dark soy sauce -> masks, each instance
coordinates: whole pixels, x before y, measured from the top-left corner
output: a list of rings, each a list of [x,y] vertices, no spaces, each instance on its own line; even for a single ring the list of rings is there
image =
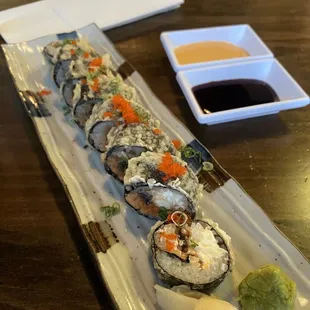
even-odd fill
[[[279,101],[279,97],[271,86],[264,82],[253,79],[234,79],[236,80],[231,80],[212,82],[196,86],[192,90],[202,110],[206,113],[210,113],[257,105]]]

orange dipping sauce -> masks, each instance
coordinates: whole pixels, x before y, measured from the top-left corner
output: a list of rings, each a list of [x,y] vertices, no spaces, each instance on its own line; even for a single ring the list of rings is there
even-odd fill
[[[180,65],[183,65],[193,63],[221,60],[234,58],[245,57],[249,56],[248,52],[242,48],[228,42],[218,41],[208,41],[204,42],[201,42],[184,45],[175,48],[174,52]]]

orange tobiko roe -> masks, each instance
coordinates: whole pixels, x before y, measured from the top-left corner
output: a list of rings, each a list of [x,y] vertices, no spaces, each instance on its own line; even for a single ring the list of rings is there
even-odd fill
[[[112,98],[112,102],[115,110],[116,109],[119,110],[122,114],[122,118],[123,118],[126,124],[135,123],[139,123],[140,121],[139,117],[138,116],[135,112],[130,103],[126,100],[120,95],[116,95]]]
[[[178,237],[177,234],[172,233],[168,234],[163,232],[161,234],[160,232],[160,237],[168,240],[173,241],[177,240]]]
[[[172,252],[174,251],[175,247],[175,246],[174,242],[168,241],[166,243],[166,250],[171,253]]]
[[[83,57],[85,58],[89,58],[90,54],[88,52],[84,52]]]
[[[77,41],[76,40],[72,40],[71,43],[72,45],[76,45],[77,43]]]
[[[180,148],[182,144],[180,140],[172,140],[172,142],[174,145],[176,149],[180,149]]]
[[[181,165],[181,164],[174,162],[174,161],[171,154],[167,152],[163,155],[161,163],[158,165],[158,169],[166,175],[163,177],[163,181],[167,181],[170,179],[175,179],[182,176],[186,173],[186,168]]]
[[[160,237],[164,239],[165,239],[165,246],[167,251],[169,252],[173,252],[175,248],[175,242],[178,238],[178,236],[177,235],[172,233],[170,234],[164,233],[160,233]]]
[[[100,57],[96,58],[94,58],[89,64],[89,66],[94,67],[98,67],[102,65],[102,58]]]
[[[153,131],[153,133],[157,135],[161,134],[162,131],[160,129],[156,128],[154,128]]]
[[[39,96],[46,96],[51,94],[51,90],[46,90],[44,89],[37,93]]]
[[[113,113],[111,112],[104,112],[103,116],[105,117],[103,118],[108,117],[112,117],[113,115]]]
[[[94,78],[93,81],[93,85],[91,87],[94,92],[98,92],[99,90],[99,82],[98,78]]]
[[[70,52],[70,53],[73,57],[76,53],[74,49],[71,49]]]

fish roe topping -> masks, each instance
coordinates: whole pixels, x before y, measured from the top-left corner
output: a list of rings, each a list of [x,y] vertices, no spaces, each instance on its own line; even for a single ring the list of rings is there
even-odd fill
[[[164,239],[166,244],[166,248],[167,252],[172,253],[173,253],[174,250],[177,244],[178,239],[178,235],[174,233],[170,233],[160,232],[160,238]]]
[[[120,95],[115,95],[114,97],[113,95],[112,101],[114,108],[115,109],[119,110],[122,114],[122,118],[123,118],[126,124],[134,123],[138,123],[140,122],[140,118],[139,117],[134,110],[129,102],[126,100]]]
[[[156,128],[154,128],[153,131],[154,134],[158,135],[162,133],[162,131],[160,129]]]
[[[51,90],[48,90],[44,89],[36,93],[38,94],[38,95],[42,97],[42,96],[46,96],[51,94],[52,93]]]
[[[158,166],[158,169],[166,175],[163,177],[163,181],[167,181],[171,179],[175,179],[180,177],[184,175],[185,174],[187,170],[185,167],[178,163],[174,161],[171,154],[167,152],[162,156],[162,160]]]
[[[89,64],[90,67],[98,67],[102,65],[102,58],[100,57],[96,58],[94,58]]]
[[[179,150],[181,148],[182,144],[180,140],[172,140],[172,142],[176,149]]]
[[[90,54],[88,52],[84,52],[83,55],[84,58],[86,59],[90,57]]]
[[[99,80],[97,77],[93,79],[93,86],[92,84],[91,88],[94,92],[98,92],[99,90]]]
[[[103,115],[104,118],[108,117],[112,118],[113,117],[113,113],[111,112],[104,112]]]

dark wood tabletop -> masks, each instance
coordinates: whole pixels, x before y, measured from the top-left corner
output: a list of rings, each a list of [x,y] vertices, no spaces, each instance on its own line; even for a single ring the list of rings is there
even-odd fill
[[[307,0],[258,1],[244,0],[213,0],[207,1],[188,0],[180,9],[108,31],[108,35],[123,55],[139,71],[156,94],[211,152],[222,165],[264,210],[284,234],[310,259],[310,107],[285,112],[275,115],[207,127],[196,122],[176,81],[175,76],[158,37],[162,31],[180,29],[244,23],[250,23],[281,62],[306,91],[310,94],[310,6]],[[0,309],[111,309],[111,303],[100,279],[67,197],[46,156],[31,122],[22,105],[15,89],[1,52],[0,73],[1,112],[0,117],[0,266]],[[26,0],[1,0],[0,10],[31,2]]]

